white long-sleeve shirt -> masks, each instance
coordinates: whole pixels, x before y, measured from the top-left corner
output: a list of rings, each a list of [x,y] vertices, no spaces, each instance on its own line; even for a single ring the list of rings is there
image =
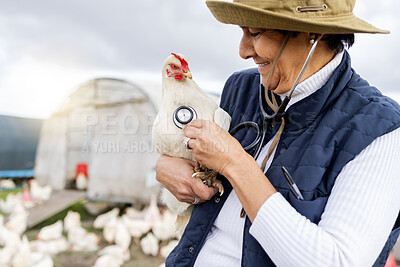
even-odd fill
[[[278,266],[372,266],[382,249],[389,235],[400,208],[400,128],[391,132],[376,139],[342,169],[336,180],[324,211],[318,224],[312,223],[292,207],[280,193],[276,193],[269,198],[260,209],[250,229],[250,233],[258,241],[274,263]],[[242,206],[234,190],[232,190],[215,221],[211,230],[196,260],[195,266],[241,266],[244,219],[239,217]],[[334,59],[315,74],[300,84],[295,90],[289,106],[318,90],[324,84],[341,61],[343,53],[339,53]],[[260,165],[270,146],[271,140],[263,148],[257,161]],[[268,169],[274,155],[271,156],[265,168]]]

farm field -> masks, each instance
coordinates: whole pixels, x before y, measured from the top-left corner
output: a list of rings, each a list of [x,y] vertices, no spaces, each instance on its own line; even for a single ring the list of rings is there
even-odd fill
[[[100,240],[97,251],[78,251],[66,250],[51,256],[55,267],[68,267],[72,266],[77,267],[84,267],[93,266],[99,257],[98,252],[103,248],[109,245],[107,241],[104,238],[102,229],[93,229],[93,223],[96,217],[92,215],[86,210],[85,205],[86,200],[82,200],[57,213],[51,217],[27,230],[24,234],[26,235],[29,241],[36,240],[39,232],[43,227],[53,224],[60,220],[63,220],[69,211],[80,213],[82,227],[91,233],[95,233],[99,238]],[[132,238],[132,241],[129,247],[130,259],[120,266],[129,267],[129,266],[142,267],[156,267],[161,265],[165,260],[162,256],[149,256],[144,254],[140,246],[140,240]],[[15,194],[23,191],[19,188],[15,190],[0,191],[0,199],[6,199],[7,195],[11,193]],[[127,205],[118,205],[112,207],[118,207],[122,214]],[[67,237],[67,234],[64,230],[63,236]],[[0,211],[0,215],[8,216]],[[161,242],[161,245],[165,245],[165,242]]]

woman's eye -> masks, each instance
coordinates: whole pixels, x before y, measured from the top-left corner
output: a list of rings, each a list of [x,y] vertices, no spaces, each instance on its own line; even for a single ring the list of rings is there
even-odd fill
[[[250,35],[253,37],[255,37],[259,35],[260,34],[262,33],[260,32],[253,32],[255,33],[250,32]]]

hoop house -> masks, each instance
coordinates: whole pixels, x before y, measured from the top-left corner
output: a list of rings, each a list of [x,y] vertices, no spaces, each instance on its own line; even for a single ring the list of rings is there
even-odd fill
[[[35,172],[36,179],[42,184],[51,184],[56,191],[72,185],[76,175],[76,169],[79,164],[88,164],[88,177],[87,198],[92,199],[101,199],[110,201],[129,202],[136,200],[147,202],[152,193],[158,193],[159,186],[154,177],[154,166],[158,156],[152,147],[151,136],[151,126],[156,114],[156,109],[150,98],[141,88],[127,81],[108,78],[93,79],[79,87],[43,125],[36,157]]]

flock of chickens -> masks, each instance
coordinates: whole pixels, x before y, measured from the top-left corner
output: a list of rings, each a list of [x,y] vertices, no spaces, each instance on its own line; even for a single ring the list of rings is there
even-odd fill
[[[24,189],[24,194],[18,195],[8,194],[6,201],[0,202],[0,207],[4,214],[10,214],[4,219],[0,214],[0,266],[38,266],[45,267],[54,265],[50,256],[64,250],[87,251],[98,251],[101,237],[89,232],[82,227],[79,213],[70,211],[64,219],[41,229],[36,240],[29,242],[24,233],[27,226],[28,213],[25,209],[33,206],[37,202],[45,201],[51,194],[51,189],[39,187],[33,179],[30,185],[30,195],[26,185]],[[191,212],[190,205],[179,201],[171,194],[166,189],[163,193],[163,202],[186,219],[180,220],[182,224],[175,224],[177,216],[166,209],[160,214],[155,195],[148,206],[143,212],[129,207],[121,217],[120,210],[116,208],[96,218],[93,225],[94,229],[102,229],[104,239],[110,244],[98,252],[99,257],[93,266],[98,267],[108,266],[112,267],[119,266],[130,259],[129,248],[133,242],[140,246],[144,254],[155,256],[159,254],[165,258],[176,245],[181,234],[176,231],[176,225],[182,232]],[[162,68],[163,98],[159,113],[156,118],[153,127],[153,143],[159,153],[193,160],[192,151],[182,146],[183,133],[182,126],[197,118],[213,121],[226,130],[230,127],[230,116],[224,111],[193,81],[188,65],[187,59],[184,55],[172,53],[165,61]],[[224,192],[222,186],[215,181],[216,173],[211,171],[211,175],[205,175],[209,170],[195,170],[197,177],[202,179],[205,184],[218,187],[220,192]],[[86,176],[78,175],[76,183],[78,189],[86,189]],[[172,121],[176,127],[168,127]]]
[[[30,195],[25,186],[24,193],[10,193],[5,200],[0,200],[0,211],[7,216],[0,215],[0,266],[27,267],[49,267],[53,266],[52,256],[60,252],[68,250],[77,251],[98,251],[98,257],[93,266],[98,267],[120,266],[131,259],[129,247],[139,245],[144,254],[155,256],[159,255],[165,258],[177,244],[181,234],[176,232],[175,227],[176,215],[165,209],[161,213],[157,203],[157,197],[153,196],[149,206],[143,210],[138,210],[131,207],[125,209],[122,216],[118,207],[108,212],[97,216],[93,223],[93,228],[102,230],[102,236],[86,230],[82,225],[79,212],[69,211],[64,218],[51,225],[43,227],[36,236],[36,240],[30,241],[24,233],[27,229],[28,215],[28,209],[39,202],[45,201],[42,194],[37,200],[32,193],[32,183],[34,188],[45,189],[38,186],[34,180],[30,183]],[[109,244],[100,250],[100,242],[102,238]]]

